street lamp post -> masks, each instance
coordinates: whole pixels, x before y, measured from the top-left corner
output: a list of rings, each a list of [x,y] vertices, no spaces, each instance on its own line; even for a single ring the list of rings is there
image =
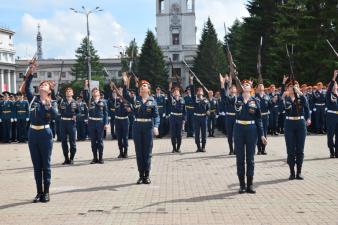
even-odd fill
[[[86,16],[87,34],[87,65],[88,77],[88,81],[89,95],[91,96],[90,84],[91,80],[91,55],[89,43],[90,43],[90,38],[89,21],[89,15],[93,13],[102,11],[104,10],[99,7],[95,7],[97,8],[88,11],[84,6],[82,6],[82,10],[75,10],[74,8],[70,8],[73,12],[85,15]]]

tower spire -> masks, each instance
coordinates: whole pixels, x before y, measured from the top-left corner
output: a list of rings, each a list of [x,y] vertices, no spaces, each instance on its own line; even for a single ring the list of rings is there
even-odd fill
[[[43,59],[42,44],[42,36],[40,30],[40,24],[38,24],[38,31],[36,39],[37,41],[37,58],[39,59]]]

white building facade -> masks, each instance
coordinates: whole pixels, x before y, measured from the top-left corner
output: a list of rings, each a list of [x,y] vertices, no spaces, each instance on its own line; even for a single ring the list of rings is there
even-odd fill
[[[76,63],[76,59],[44,59],[42,60],[38,60],[38,68],[35,74],[33,75],[34,77],[32,84],[35,92],[37,92],[37,88],[41,81],[45,80],[49,80],[56,81],[56,85],[55,90],[58,90],[59,83],[66,84],[70,83],[75,80],[75,76],[72,75],[71,70],[75,63]],[[109,59],[100,59],[100,61],[107,70],[111,75],[110,77],[107,77],[107,80],[112,79],[121,79],[121,60],[117,58],[115,59],[111,58]],[[17,80],[16,87],[18,87],[23,81],[26,69],[29,63],[29,60],[16,60],[16,72]],[[62,74],[61,72],[61,68],[62,67]],[[62,64],[63,62],[63,68]]]
[[[168,65],[171,57],[173,64],[174,70],[173,72],[171,66],[168,66],[171,76],[175,73],[181,77],[184,86],[188,86],[189,76],[189,71],[183,62],[183,59],[191,67],[197,52],[196,37],[196,31],[195,0],[156,0],[156,18],[157,26],[156,24],[157,39],[158,43],[164,54],[165,59]]]
[[[17,88],[16,84],[15,67],[15,51],[13,43],[13,40],[14,32],[6,28],[1,28],[0,26],[0,92],[8,91],[11,92],[16,92]]]

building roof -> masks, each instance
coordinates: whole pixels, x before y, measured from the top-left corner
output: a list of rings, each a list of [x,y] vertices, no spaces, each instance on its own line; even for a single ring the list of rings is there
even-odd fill
[[[4,27],[0,26],[0,32],[5,33],[12,35],[15,33],[15,32],[6,27]]]

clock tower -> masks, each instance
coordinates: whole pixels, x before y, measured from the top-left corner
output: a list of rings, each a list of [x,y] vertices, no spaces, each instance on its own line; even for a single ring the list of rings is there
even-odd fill
[[[183,86],[186,87],[189,81],[189,71],[183,62],[184,60],[191,67],[197,52],[196,37],[196,27],[195,4],[195,0],[156,0],[156,11],[157,25],[156,30],[158,43],[163,52],[166,61],[169,66],[169,76],[171,76],[175,73],[181,77]],[[170,65],[170,58],[173,62],[174,72]]]

